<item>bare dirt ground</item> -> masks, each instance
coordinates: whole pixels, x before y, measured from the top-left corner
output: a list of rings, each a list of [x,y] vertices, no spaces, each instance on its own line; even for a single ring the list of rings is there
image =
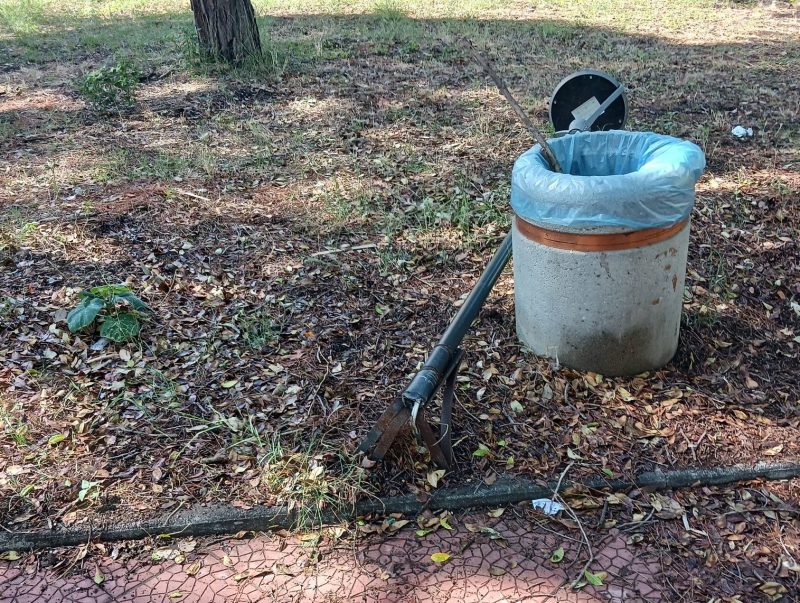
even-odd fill
[[[0,522],[7,529],[33,529],[152,514],[214,500],[240,505],[280,501],[327,506],[368,494],[392,495],[514,474],[553,478],[574,460],[569,476],[628,476],[642,470],[800,457],[800,260],[797,199],[800,192],[800,57],[797,9],[787,5],[672,3],[662,13],[657,6],[597,13],[578,3],[545,10],[515,3],[458,14],[384,4],[363,14],[330,14],[335,10],[270,9],[261,31],[272,43],[271,77],[199,71],[182,34],[187,14],[83,16],[30,33],[20,27],[0,36],[0,360]],[[466,340],[455,415],[457,470],[441,476],[409,435],[381,465],[363,467],[354,449],[383,408],[402,390],[507,230],[510,168],[515,158],[532,144],[503,100],[453,39],[467,34],[485,49],[537,123],[546,123],[546,97],[564,75],[588,65],[612,72],[630,87],[631,128],[690,138],[704,148],[708,162],[693,217],[684,322],[678,354],[665,369],[626,380],[567,370],[521,349],[514,332],[513,283],[508,270]],[[643,523],[634,544],[661,556],[659,597],[689,600],[797,597],[800,547],[797,481],[666,494],[681,509],[655,522],[666,502],[637,491],[618,499],[596,492],[577,493],[569,502],[587,524],[598,524],[597,543],[619,524]],[[136,342],[103,344],[95,330],[70,334],[64,320],[85,287],[125,282],[155,310]],[[82,74],[129,52],[141,69],[133,111],[100,116],[76,90]],[[91,546],[71,568],[85,573],[109,553]],[[754,128],[754,137],[740,142],[729,134],[735,124]],[[115,31],[129,44],[103,48]],[[555,529],[581,539],[575,524]],[[587,558],[575,556],[574,574]]]

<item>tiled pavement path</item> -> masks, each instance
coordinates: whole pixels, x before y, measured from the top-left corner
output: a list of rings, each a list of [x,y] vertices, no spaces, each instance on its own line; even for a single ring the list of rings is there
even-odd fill
[[[540,525],[523,518],[488,519],[484,514],[462,518],[451,533],[443,528],[420,539],[410,525],[395,533],[362,537],[357,543],[340,540],[336,545],[313,546],[313,542],[264,534],[248,539],[185,541],[153,543],[125,561],[93,553],[71,566],[68,561],[54,567],[51,554],[25,555],[15,562],[0,561],[0,602],[67,601],[94,603],[121,601],[144,602],[248,602],[252,601],[303,602],[525,602],[661,601],[665,594],[658,561],[638,544],[626,544],[627,535],[611,532],[595,541],[593,570],[609,572],[602,587],[587,586],[576,593],[567,586],[559,589],[568,574],[571,579],[581,571],[585,557],[571,564],[581,536],[575,529],[556,534],[557,524]],[[155,547],[185,548],[185,559],[153,561]],[[567,551],[559,565],[548,560],[559,545]],[[449,552],[452,558],[442,564],[432,562],[432,553]],[[491,526],[496,532],[469,531],[467,522],[474,531],[477,526]]]

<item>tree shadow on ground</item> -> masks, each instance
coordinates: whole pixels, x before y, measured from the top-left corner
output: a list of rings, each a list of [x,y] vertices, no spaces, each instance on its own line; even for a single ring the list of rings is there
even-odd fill
[[[279,80],[258,81],[243,74],[188,76],[176,56],[164,56],[164,39],[186,16],[105,20],[106,34],[138,41],[126,48],[157,68],[173,65],[178,72],[144,83],[135,115],[98,119],[79,107],[61,111],[54,103],[37,107],[0,97],[0,119],[20,131],[0,144],[3,158],[21,179],[5,205],[47,225],[28,258],[39,270],[21,266],[2,294],[37,299],[53,295],[57,286],[83,287],[89,279],[133,279],[166,317],[152,339],[176,343],[159,351],[189,392],[224,400],[221,410],[285,409],[286,422],[271,410],[267,420],[290,430],[300,421],[360,436],[402,386],[455,310],[453,302],[468,290],[502,233],[493,225],[505,211],[510,161],[532,143],[455,38],[466,34],[488,48],[511,87],[540,124],[546,122],[545,99],[562,76],[579,67],[601,67],[617,75],[631,88],[632,128],[651,129],[693,139],[706,149],[712,175],[730,179],[742,169],[767,171],[786,180],[799,125],[775,94],[797,61],[797,42],[776,30],[753,42],[688,45],[653,36],[551,20],[384,19],[378,16],[314,16],[272,18],[264,22],[267,36],[297,55]],[[546,362],[521,355],[514,334],[509,280],[493,300],[499,318],[479,321],[469,355],[490,377],[474,370],[461,388],[470,410],[460,427],[471,439],[457,454],[471,471],[478,439],[516,436],[515,420],[503,417],[488,435],[482,409],[488,399],[502,410],[523,385],[493,379],[492,366],[506,378],[520,368],[536,389],[553,376]],[[718,194],[702,191],[693,234],[692,266],[700,279],[714,277],[702,246],[732,250],[727,269],[743,280],[748,268],[736,268],[740,246],[759,242],[747,232],[754,223],[789,236],[769,187],[745,193],[730,210],[712,205]],[[697,378],[698,364],[685,364],[701,339],[706,360],[714,339],[735,332],[740,340],[723,357],[747,350],[746,339],[770,337],[775,325],[752,311],[763,303],[788,311],[785,288],[765,287],[730,304],[723,328],[691,326],[672,368],[659,376],[667,387]],[[288,376],[264,378],[275,350],[248,350],[242,358],[223,357],[244,339],[244,318],[268,307],[263,324],[284,319]],[[114,59],[112,51],[91,46],[99,25],[88,21],[15,42],[53,52],[72,48],[81,69]],[[539,441],[509,443],[510,456],[545,458],[545,467],[556,466],[573,427],[566,419]],[[762,256],[766,272],[792,274],[794,246]],[[748,144],[731,140],[731,123],[758,117],[763,132]],[[729,248],[722,233],[733,213],[755,207],[739,225],[744,234]],[[7,81],[46,82],[21,63],[1,76]],[[795,390],[785,365],[764,395]],[[220,387],[232,373],[261,389],[254,394]],[[180,361],[190,372],[181,376],[172,364],[197,345],[203,357]],[[48,83],[58,98],[76,99],[70,83]],[[367,241],[376,249],[311,256]],[[712,383],[711,393],[735,402],[741,394]],[[501,212],[476,214],[484,200],[503,205]],[[756,376],[769,373],[769,361],[754,354]],[[568,405],[567,389],[559,384],[551,403]],[[47,180],[57,194],[45,198],[33,185]],[[291,403],[308,413],[286,411],[295,385],[302,396]],[[79,253],[97,256],[111,262],[80,261]],[[56,65],[45,60],[34,67],[45,72]],[[739,369],[730,363],[721,384]],[[351,451],[357,439],[347,435],[344,446]],[[407,472],[389,486],[401,488]],[[568,382],[581,378],[564,371]]]
[[[193,187],[223,184],[214,193],[242,197],[242,206],[264,189],[242,180],[242,174],[262,182],[290,181],[304,185],[283,215],[319,246],[377,235],[374,225],[397,215],[401,221],[424,212],[407,210],[429,197],[446,200],[463,182],[478,181],[469,192],[470,202],[507,181],[510,159],[529,144],[483,77],[454,41],[455,35],[473,35],[488,46],[493,57],[510,57],[499,66],[526,105],[540,107],[556,81],[566,72],[585,65],[584,56],[594,56],[597,65],[618,75],[632,89],[634,126],[690,137],[707,148],[710,171],[722,177],[746,168],[773,167],[777,157],[790,161],[797,124],[785,119],[785,102],[765,92],[776,85],[775,63],[754,59],[775,56],[781,71],[797,62],[797,45],[776,31],[755,43],[683,45],[653,36],[633,35],[607,28],[585,27],[559,21],[420,19],[322,15],[272,18],[263,24],[273,37],[299,56],[279,83],[221,79],[205,89],[175,93],[160,89],[161,80],[145,84],[138,115],[97,120],[82,109],[60,114],[51,107],[0,109],[7,124],[37,112],[58,124],[58,141],[22,137],[33,170],[70,153],[79,145],[98,164],[109,159],[107,136],[119,131],[111,156],[120,158],[112,176],[121,187],[130,179],[157,182],[186,176]],[[55,28],[34,37],[19,36],[13,43],[42,49],[73,48],[75,58],[102,62],[110,53],[90,48],[99,24],[78,21],[67,34]],[[142,47],[152,49],[165,39],[164,28],[181,27],[185,14],[139,19],[108,19],[101,26],[115,37],[144,41]],[[406,178],[406,186],[377,188],[366,209],[345,195],[307,196],[319,182],[336,183],[344,173],[371,187]],[[256,215],[273,209],[253,204],[250,219],[225,217],[208,205],[191,207],[193,222],[205,211],[209,227],[183,233],[193,241],[213,236],[221,222],[237,223],[237,228],[260,225]],[[764,124],[787,124],[777,130],[765,127],[754,154],[728,137],[729,124],[755,110]],[[125,217],[97,225],[96,236],[133,242],[147,236],[148,224],[140,223],[132,241],[125,233]],[[165,148],[143,149],[148,140],[172,128],[181,135]],[[198,140],[206,134],[233,139],[228,150],[201,147]],[[455,257],[465,244],[457,235],[431,242]],[[262,129],[257,134],[242,130],[236,120],[246,111]],[[254,141],[272,148],[264,158],[247,166]],[[99,201],[108,191],[102,181],[92,183],[90,171],[88,186]],[[433,232],[451,227],[452,218],[433,215]],[[333,205],[346,218],[334,227],[325,205]],[[19,138],[5,140],[6,157],[18,150]],[[222,168],[203,176],[202,163],[217,166],[229,162]],[[416,157],[396,146],[416,148]],[[447,317],[440,317],[433,332],[443,326]],[[540,108],[535,114],[538,121],[546,121]],[[130,128],[142,131],[125,139]],[[92,127],[88,140],[80,136]],[[491,144],[497,138],[509,144]]]

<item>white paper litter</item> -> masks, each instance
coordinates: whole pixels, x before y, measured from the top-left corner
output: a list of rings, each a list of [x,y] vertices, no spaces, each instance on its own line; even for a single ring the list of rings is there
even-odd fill
[[[536,499],[531,501],[534,509],[538,509],[549,516],[553,516],[566,508],[562,504],[548,499]]]
[[[753,136],[753,128],[745,128],[741,125],[737,125],[731,130],[731,134],[737,138],[748,138]]]

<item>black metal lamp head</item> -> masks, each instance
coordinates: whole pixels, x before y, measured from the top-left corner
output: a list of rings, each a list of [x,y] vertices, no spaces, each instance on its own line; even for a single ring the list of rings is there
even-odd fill
[[[598,131],[616,129],[623,129],[627,118],[628,104],[624,87],[614,78],[608,74],[599,71],[586,69],[569,75],[558,84],[551,98],[549,111],[551,122],[556,133],[568,133],[576,131]]]

